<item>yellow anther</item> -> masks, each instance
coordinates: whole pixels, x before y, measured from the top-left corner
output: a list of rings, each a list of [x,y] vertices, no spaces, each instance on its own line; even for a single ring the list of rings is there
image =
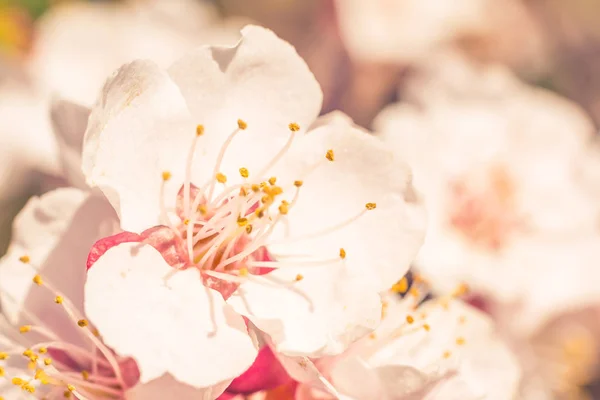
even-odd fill
[[[35,393],[35,387],[29,384],[24,384],[22,387],[23,390],[29,393]]]
[[[8,353],[4,352],[0,352],[0,361],[6,360],[10,357]]]
[[[83,379],[87,381],[88,380],[90,375],[88,371],[84,370],[81,373]]]
[[[255,211],[255,215],[259,218],[265,217],[264,216],[264,209],[262,208],[257,208]]]
[[[28,358],[29,358],[34,354],[32,350],[30,349],[25,350],[22,354],[24,356]]]
[[[52,364],[52,359],[48,358],[45,358],[43,361],[46,366],[48,366]]]
[[[196,135],[198,136],[202,136],[204,133],[205,129],[203,125],[202,124],[198,124],[196,128]]]
[[[12,378],[11,383],[16,386],[21,386],[26,383],[25,382],[23,379],[17,377],[13,377],[15,378]]]
[[[443,358],[447,359],[450,358],[451,354],[451,352],[449,351],[445,351],[443,354]]]
[[[423,327],[425,331],[430,331],[431,328],[429,324],[424,324]]]
[[[303,185],[303,181],[301,180],[298,180],[294,181],[294,186],[299,188],[300,187]]]
[[[20,333],[22,334],[30,332],[32,328],[31,325],[24,325],[19,328]]]
[[[412,315],[407,315],[406,318],[407,323],[411,324],[414,323],[414,317],[410,316]]]
[[[46,347],[42,347],[38,349],[38,353],[41,354],[45,354],[49,351],[48,350]]]
[[[30,257],[26,255],[24,255],[19,258],[19,259],[20,262],[25,263],[29,263],[30,261]]]
[[[98,329],[94,328],[93,330],[92,328],[92,334],[96,337],[100,337],[100,331],[99,333]]]
[[[227,178],[224,174],[219,172],[219,173],[216,174],[216,179],[219,183],[223,183],[223,184],[227,182]]]
[[[72,395],[70,391],[66,390],[68,391],[66,391],[63,393],[63,397],[69,399],[67,398],[71,398]]]
[[[206,205],[199,205],[198,208],[198,213],[199,211],[201,215],[206,215],[207,213],[207,209]]]
[[[345,259],[346,257],[346,252],[344,248],[340,248],[339,251],[339,256],[341,259]]]
[[[392,286],[391,290],[395,293],[405,293],[408,289],[408,281],[406,277],[404,277],[401,279]]]
[[[79,327],[83,328],[88,326],[89,324],[87,320],[83,319],[82,319],[77,322],[77,323]]]
[[[71,392],[73,392],[77,389],[74,386],[69,384],[68,386],[67,384],[67,389]]]
[[[241,227],[243,227],[247,225],[248,223],[248,219],[244,217],[239,217],[237,220],[237,224]]]
[[[36,274],[32,280],[36,285],[41,286],[43,283],[42,277],[41,276]]]
[[[334,151],[332,149],[328,149],[330,150],[327,150],[326,155],[325,154],[326,159],[332,162],[333,162],[335,158]]]
[[[163,181],[168,181],[171,177],[172,176],[171,172],[167,171],[163,171],[162,173],[162,177]]]
[[[257,184],[252,184],[251,186],[251,190],[254,192],[258,192],[260,190],[260,186]]]
[[[269,184],[273,186],[276,183],[277,179],[276,177],[270,177],[268,180]]]
[[[62,296],[56,296],[54,301],[55,301],[56,304],[63,304],[63,302],[64,300]]]
[[[33,361],[30,361],[27,366],[28,369],[32,371],[36,369],[37,365],[37,363]]]
[[[0,367],[0,377],[4,377],[5,375],[5,369],[2,367]]]
[[[253,228],[251,224],[248,224],[246,227],[246,233],[249,234],[252,232]]]
[[[288,125],[290,131],[295,132],[299,131],[300,130],[300,126],[296,123],[290,123],[289,126]]]
[[[281,215],[287,215],[289,211],[289,205],[285,203],[281,202],[283,203],[278,208]]]
[[[245,130],[247,127],[247,123],[244,121],[240,119],[238,119],[237,124],[238,122],[238,126],[240,130]]]
[[[244,276],[248,276],[249,272],[247,268],[241,268],[239,271],[239,276],[246,277]]]
[[[263,188],[267,186],[267,183],[263,181],[264,182],[260,182],[259,185],[260,188]]]
[[[366,203],[365,207],[366,207],[367,210],[372,210],[376,208],[376,203]]]
[[[464,345],[465,343],[465,339],[462,337],[458,337],[456,340],[456,344],[459,345]]]
[[[38,380],[42,377],[44,376],[44,371],[41,369],[37,369],[34,376],[34,379]]]
[[[271,195],[275,196],[279,195],[283,193],[283,189],[282,188],[278,186],[274,186],[271,190]]]
[[[239,169],[240,175],[244,178],[248,178],[249,174],[249,172],[247,168],[242,167],[242,168]]]
[[[467,284],[463,283],[461,283],[455,290],[453,294],[453,296],[458,297],[462,296],[468,293],[469,292],[469,288]]]
[[[304,276],[301,274],[297,274],[295,278],[295,281],[300,281],[304,279]]]
[[[190,221],[189,219],[184,219],[183,224],[187,226],[188,224],[189,226]]]
[[[243,196],[244,197],[248,195],[248,192],[246,187],[241,187],[240,190],[240,196]]]
[[[265,195],[261,198],[261,202],[264,204],[266,204],[272,202],[273,198],[273,197],[269,195]]]

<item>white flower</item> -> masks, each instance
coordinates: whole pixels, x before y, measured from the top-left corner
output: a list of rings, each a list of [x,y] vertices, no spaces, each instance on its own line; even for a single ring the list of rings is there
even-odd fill
[[[57,398],[66,393],[75,395],[78,399],[122,398],[129,389],[138,383],[139,373],[134,360],[115,355],[103,342],[91,323],[83,315],[83,287],[85,276],[85,262],[89,248],[97,238],[112,232],[111,222],[117,220],[114,210],[100,197],[83,193],[76,189],[60,189],[29,201],[15,221],[12,243],[7,254],[0,260],[0,297],[2,314],[0,320],[0,395],[7,399],[31,398],[32,393],[38,398]]]
[[[594,130],[588,119],[577,106],[546,91],[522,86],[504,70],[483,71],[481,85],[475,68],[466,73],[468,88],[440,85],[448,90],[440,90],[435,79],[415,87],[423,94],[418,107],[408,103],[391,106],[379,116],[376,125],[385,141],[402,156],[406,157],[414,168],[415,186],[423,193],[429,214],[429,229],[425,243],[417,259],[418,266],[437,289],[448,291],[464,280],[474,290],[502,301],[525,300],[536,293],[546,296],[535,301],[540,305],[556,294],[546,286],[537,284],[544,280],[561,281],[567,264],[580,271],[571,273],[573,280],[564,296],[579,296],[577,280],[581,284],[597,269],[594,245],[597,240],[598,205],[581,173],[580,161],[585,155]],[[570,259],[580,251],[587,253],[574,263]]]
[[[276,350],[290,355],[309,356],[338,353],[378,325],[381,310],[380,293],[406,272],[423,236],[423,211],[412,191],[409,170],[376,139],[352,125],[347,118],[336,114],[317,120],[307,132],[320,110],[322,94],[316,80],[292,47],[265,29],[249,26],[242,31],[243,39],[234,47],[201,47],[163,72],[151,62],[138,61],[123,67],[108,81],[91,115],[84,143],[83,168],[89,183],[102,189],[119,214],[124,233],[98,242],[90,255],[86,295],[86,312],[102,332],[105,340],[117,353],[135,358],[140,367],[142,383],[167,373],[196,388],[208,388],[220,382],[226,384],[250,366],[257,352],[247,332],[242,315],[270,337]]]
[[[375,332],[349,348],[347,352],[337,357],[317,361],[317,365],[340,393],[340,398],[349,400],[436,399],[477,399],[512,400],[517,393],[520,380],[520,370],[516,359],[494,331],[494,327],[490,319],[477,310],[454,299],[444,299],[430,300],[417,307],[413,295],[408,295],[403,299],[390,295],[387,299],[383,323]],[[297,392],[297,399],[325,399],[330,398],[307,386],[300,386]]]

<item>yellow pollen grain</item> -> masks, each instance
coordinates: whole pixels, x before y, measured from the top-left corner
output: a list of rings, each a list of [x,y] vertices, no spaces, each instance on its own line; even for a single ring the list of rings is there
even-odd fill
[[[223,184],[227,182],[227,178],[223,173],[219,172],[220,173],[217,173],[215,177],[218,182]]]
[[[62,296],[56,296],[55,300],[54,300],[56,304],[63,304],[64,300]]]
[[[450,358],[451,354],[451,352],[449,351],[445,351],[443,354],[443,358],[447,359]]]
[[[464,345],[465,343],[465,339],[462,337],[458,337],[456,340],[456,344],[459,345]]]
[[[163,171],[162,174],[162,178],[164,182],[168,181],[171,177],[172,176],[171,172],[167,171]]]
[[[25,264],[30,262],[30,257],[26,255],[22,255],[24,256],[19,257],[19,261],[23,263],[25,263]]]
[[[0,361],[6,360],[10,357],[8,353],[4,352],[0,352]]]
[[[347,254],[344,248],[340,248],[339,251],[339,256],[341,259],[345,259],[346,258],[346,254]]]
[[[372,210],[376,208],[376,203],[366,203],[365,208],[368,210]]]
[[[73,392],[77,389],[74,386],[69,384],[68,386],[67,384],[67,389],[71,392]]]
[[[393,285],[392,286],[391,291],[395,293],[405,293],[408,289],[408,281],[406,277],[403,277],[397,282]]]
[[[84,328],[88,326],[89,324],[87,320],[83,319],[82,319],[77,322],[77,323],[79,327]]]
[[[247,127],[247,123],[241,119],[238,119],[237,123],[240,130],[245,130]]]
[[[30,332],[32,328],[31,325],[24,325],[19,328],[19,332],[22,334]]]
[[[30,349],[25,350],[22,354],[24,356],[28,358],[29,358],[33,355],[33,351]]]
[[[252,232],[253,228],[254,227],[250,224],[246,225],[246,233],[249,234]]]
[[[205,129],[203,125],[202,124],[198,124],[196,128],[196,135],[198,136],[202,136],[204,133]]]
[[[45,354],[49,351],[48,350],[46,347],[42,347],[38,349],[38,353],[41,354]]]
[[[248,192],[246,187],[241,187],[239,192],[240,196],[245,197],[248,195]]]
[[[249,176],[249,172],[247,168],[241,167],[239,170],[240,175],[244,178],[248,178]]]
[[[67,390],[67,391],[64,392],[63,395],[64,398],[70,398],[71,396],[71,392]]]
[[[23,390],[29,393],[35,393],[35,387],[29,384],[26,384],[22,386],[22,388]]]
[[[274,186],[271,190],[271,195],[275,196],[279,195],[283,193],[283,189],[279,186]]]
[[[89,378],[89,372],[85,370],[81,372],[82,378],[87,381]]]
[[[429,324],[424,324],[423,327],[425,331],[429,332],[431,328]]]
[[[6,376],[5,375],[5,369],[2,367],[0,367],[0,377]]]
[[[46,366],[48,366],[52,364],[52,359],[48,358],[45,358],[43,361]]]
[[[333,162],[335,159],[334,151],[332,149],[328,149],[327,151],[325,156],[328,161]]]
[[[258,192],[260,190],[260,186],[257,184],[252,184],[251,186],[251,190],[254,192]]]
[[[257,208],[259,209],[255,210],[255,215],[259,218],[265,217],[264,216],[264,209],[262,208]]]
[[[206,205],[201,205],[199,206],[198,207],[198,213],[199,211],[201,215],[206,215],[207,213],[207,209]]]
[[[283,203],[278,208],[281,215],[287,215],[289,211],[289,206],[287,204]]]
[[[41,286],[43,283],[42,277],[39,275],[35,275],[33,279],[32,280],[36,285]]]
[[[248,223],[248,219],[244,217],[239,217],[237,220],[237,222],[238,226],[243,227],[247,225]]]
[[[295,278],[296,281],[300,281],[304,279],[304,276],[301,274],[297,274]]]
[[[294,186],[299,188],[300,187],[303,185],[303,181],[301,180],[295,180],[294,182]]]
[[[241,268],[239,271],[239,276],[245,277],[248,276],[249,272],[247,268]]]
[[[277,179],[276,177],[270,177],[268,180],[269,184],[273,186],[276,183]]]
[[[187,226],[188,224],[189,226],[190,221],[189,219],[185,219],[183,222],[183,224]]]
[[[407,323],[411,324],[414,323],[414,317],[413,317],[410,315],[409,314],[406,318]]]
[[[13,377],[11,381],[12,384],[17,386],[21,386],[26,383],[25,382],[23,379],[17,377]]]
[[[300,125],[294,122],[293,122],[288,125],[290,131],[295,132],[299,131],[300,129]]]
[[[264,195],[261,199],[261,201],[264,205],[265,204],[272,202],[273,199],[272,196],[268,195]]]

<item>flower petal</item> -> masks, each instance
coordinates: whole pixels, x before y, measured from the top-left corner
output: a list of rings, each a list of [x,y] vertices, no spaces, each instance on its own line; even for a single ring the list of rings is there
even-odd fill
[[[199,272],[195,269],[177,271],[168,265],[159,252],[150,246],[136,243],[124,243],[110,249],[100,257],[89,271],[85,289],[86,301],[85,305],[86,313],[102,334],[104,341],[120,355],[133,357],[137,361],[141,374],[141,382],[146,383],[167,373],[171,374],[176,380],[197,388],[205,388],[230,381],[248,368],[258,353],[249,336],[243,319],[226,304],[219,293],[203,286]]]
[[[375,329],[379,322],[381,313],[381,301],[379,295],[363,283],[362,276],[353,273],[341,261],[335,266],[281,269],[242,284],[238,290],[228,301],[237,311],[247,317],[261,330],[271,337],[275,350],[284,354],[316,357],[327,354],[336,354],[342,352],[354,341]],[[299,273],[303,278],[297,282]]]
[[[166,169],[181,179],[185,166],[186,153],[196,130],[190,121],[186,105],[176,85],[154,64],[148,61],[136,61],[121,68],[107,82],[97,103],[92,112],[84,139],[83,156],[83,170],[89,184],[100,187],[120,214],[122,229],[139,233],[146,228],[159,224],[161,175]],[[181,180],[176,185],[168,186],[165,198],[175,200],[175,194],[181,184]]]
[[[127,400],[162,400],[166,398],[181,399],[216,399],[224,389],[226,385],[221,385],[214,387],[210,387],[198,389],[175,380],[170,374],[166,374],[145,384],[139,384],[133,388],[127,391],[126,396]]]
[[[371,284],[378,291],[389,289],[391,285],[406,273],[423,240],[426,221],[423,206],[412,189],[410,169],[398,159],[377,139],[357,127],[345,116],[336,113],[321,118],[317,123],[317,127],[298,141],[274,174],[283,176],[283,183],[302,178],[303,183],[296,203],[290,207],[286,227],[275,232],[269,250],[277,254],[305,254],[326,259],[337,258],[342,247],[346,254],[344,261],[348,269],[362,272],[365,282]],[[305,240],[295,240],[341,225],[340,229]],[[330,162],[325,159],[328,149],[333,151],[334,161]],[[370,211],[365,209],[367,203],[376,203],[376,208]]]

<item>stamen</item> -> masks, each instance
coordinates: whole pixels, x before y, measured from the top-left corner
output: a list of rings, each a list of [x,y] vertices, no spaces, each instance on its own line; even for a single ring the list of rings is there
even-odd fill
[[[334,151],[332,149],[328,149],[326,153],[326,159],[330,161],[331,162],[333,162],[335,159]]]
[[[240,119],[238,122],[238,129],[235,129],[228,137],[224,143],[218,155],[214,170],[212,176],[217,176],[221,167],[222,162],[226,151],[233,139],[241,130],[245,130],[247,127],[246,123]],[[208,192],[207,199],[209,201],[211,201],[214,190],[215,184],[214,186],[214,180],[210,185]]]
[[[280,159],[285,155],[291,146],[293,142],[295,135],[300,129],[299,125],[295,123],[290,123],[289,128],[291,133],[287,141],[281,149],[261,171],[260,169],[260,173],[256,175],[258,179],[262,179],[262,178],[271,168],[275,166]]]

